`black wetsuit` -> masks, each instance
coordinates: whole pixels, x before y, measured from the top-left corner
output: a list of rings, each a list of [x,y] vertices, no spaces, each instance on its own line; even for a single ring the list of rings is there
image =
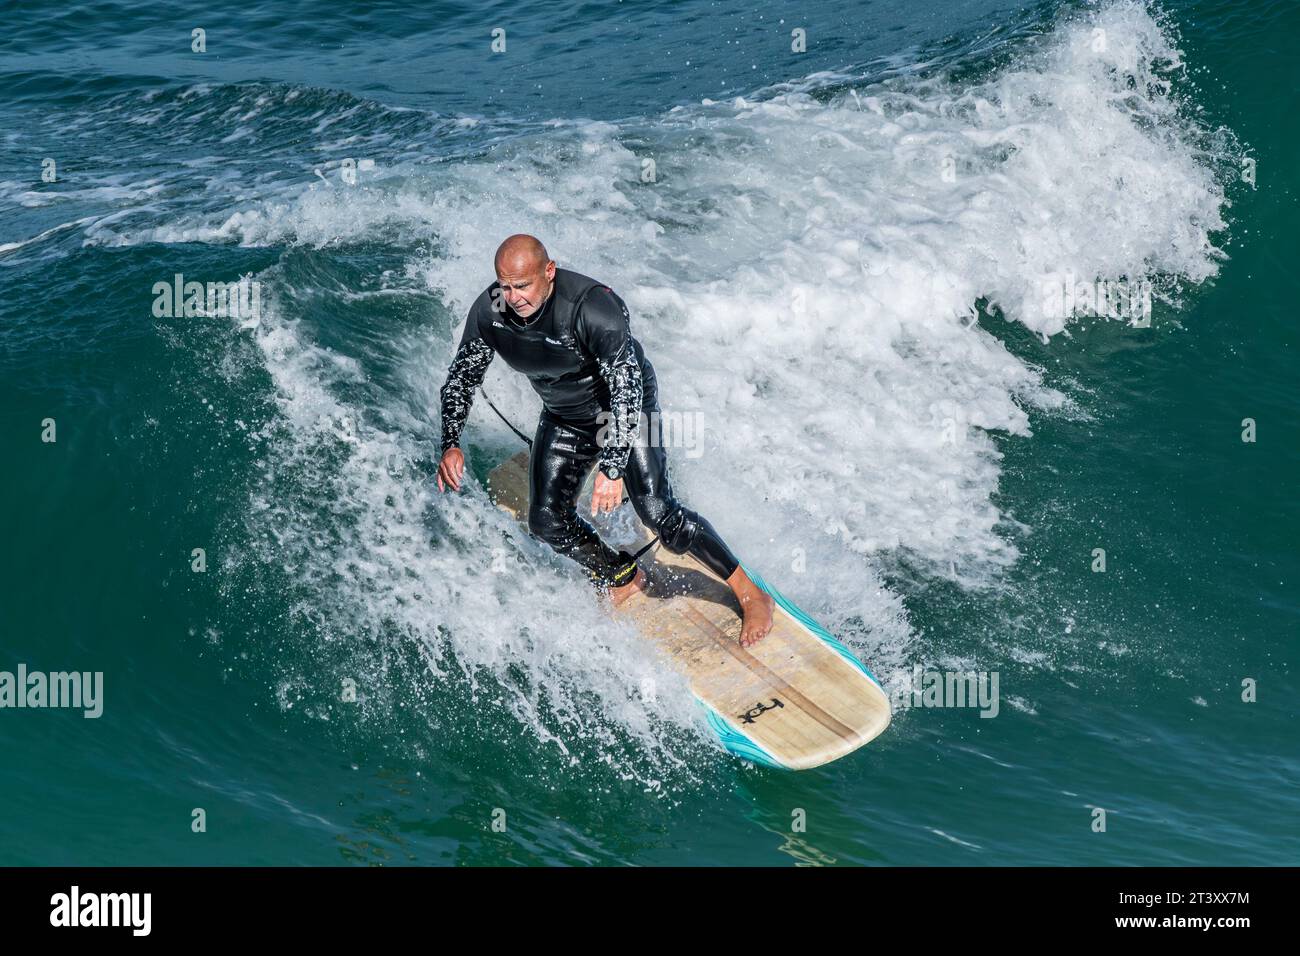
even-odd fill
[[[598,587],[630,582],[636,568],[630,554],[608,547],[577,511],[578,494],[593,463],[610,479],[622,478],[638,516],[672,553],[690,553],[725,581],[740,564],[706,519],[676,502],[669,483],[658,413],[657,385],[654,371],[639,342],[631,335],[629,313],[623,301],[608,287],[579,273],[557,268],[553,290],[541,309],[525,320],[510,308],[495,281],[471,305],[464,333],[441,391],[442,451],[456,447],[474,396],[494,355],[500,354],[510,367],[525,374],[544,403],[531,451],[529,529],[535,535],[584,566]]]

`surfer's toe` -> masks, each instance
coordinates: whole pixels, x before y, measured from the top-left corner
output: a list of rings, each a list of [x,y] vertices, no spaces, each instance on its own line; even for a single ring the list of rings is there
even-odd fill
[[[772,628],[775,603],[771,597],[759,590],[753,597],[744,602],[744,620],[741,637],[741,645],[747,647],[756,643],[768,634]]]

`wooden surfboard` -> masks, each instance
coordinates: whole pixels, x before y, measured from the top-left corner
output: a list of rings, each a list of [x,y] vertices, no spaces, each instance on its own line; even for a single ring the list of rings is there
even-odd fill
[[[630,618],[646,637],[658,643],[689,680],[692,690],[705,708],[708,721],[728,751],[756,763],[790,769],[807,769],[833,761],[861,747],[884,731],[891,719],[890,703],[878,680],[841,642],[742,563],[748,576],[776,601],[773,630],[750,649],[739,645],[742,611],[731,589],[691,556],[674,554],[658,544],[639,561],[648,578],[647,591],[633,594],[613,610],[616,616]],[[527,522],[529,452],[521,452],[491,471],[488,489],[497,505],[522,522]],[[580,500],[590,499],[585,487]],[[651,539],[646,531],[641,545]]]

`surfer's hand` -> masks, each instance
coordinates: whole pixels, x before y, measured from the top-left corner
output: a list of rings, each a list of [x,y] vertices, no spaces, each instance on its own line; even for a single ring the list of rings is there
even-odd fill
[[[462,450],[452,447],[444,453],[439,466],[437,478],[440,492],[446,490],[444,483],[454,490],[459,490],[461,478],[464,470],[464,456]]]
[[[623,479],[613,480],[608,479],[602,472],[597,471],[594,484],[591,509],[591,514],[595,515],[599,512],[612,512],[622,503]]]

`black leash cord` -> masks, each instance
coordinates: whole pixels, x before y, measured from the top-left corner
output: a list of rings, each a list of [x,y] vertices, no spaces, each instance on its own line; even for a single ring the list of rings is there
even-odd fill
[[[523,440],[524,440],[531,450],[533,440],[529,438],[512,424],[488,397],[484,389],[480,385],[480,391],[484,398],[492,409],[510,429]]]

